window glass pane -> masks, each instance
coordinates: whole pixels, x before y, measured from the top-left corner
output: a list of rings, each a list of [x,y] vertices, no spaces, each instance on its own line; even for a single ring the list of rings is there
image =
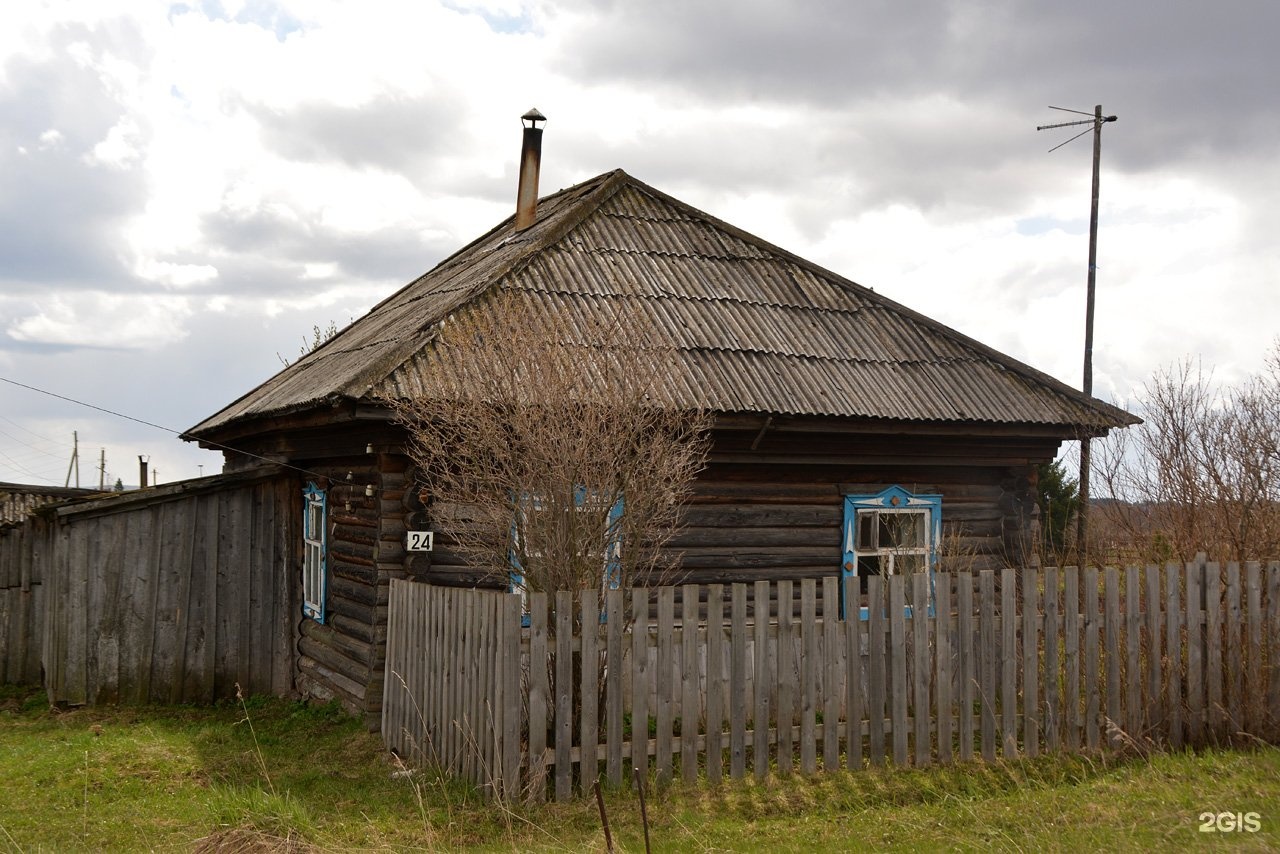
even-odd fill
[[[925,544],[925,513],[923,511],[904,513],[880,513],[879,538],[880,548],[922,548]]]
[[[904,545],[919,548],[923,548],[926,544],[926,524],[927,514],[923,511],[910,513],[904,517],[910,530],[904,538]]]
[[[876,519],[879,514],[873,511],[859,511],[857,515],[858,531],[858,550],[871,550],[876,548]]]

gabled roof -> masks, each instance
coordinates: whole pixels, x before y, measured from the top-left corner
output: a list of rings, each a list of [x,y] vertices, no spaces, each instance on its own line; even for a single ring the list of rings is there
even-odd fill
[[[1068,436],[1136,423],[1138,419],[872,291],[714,218],[616,169],[541,200],[535,225],[517,233],[510,218],[379,304],[332,339],[189,431],[188,436],[208,439],[231,425],[344,401],[357,402],[411,396],[423,387],[422,374],[441,319],[493,289],[501,288],[565,323],[576,337],[607,327],[621,308],[648,316],[677,349],[677,366],[662,391],[667,405],[704,408],[713,412],[850,417],[925,422],[1055,426]]]

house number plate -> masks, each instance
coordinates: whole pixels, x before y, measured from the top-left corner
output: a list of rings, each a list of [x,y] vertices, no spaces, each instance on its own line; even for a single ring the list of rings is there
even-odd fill
[[[434,532],[430,531],[407,531],[407,551],[431,551],[433,547],[433,542]]]

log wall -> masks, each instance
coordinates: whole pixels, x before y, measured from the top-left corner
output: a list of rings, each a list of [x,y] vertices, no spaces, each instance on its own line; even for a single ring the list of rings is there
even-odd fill
[[[840,537],[845,494],[873,494],[895,484],[913,492],[942,494],[943,540],[939,547],[941,570],[977,571],[1027,563],[1038,525],[1035,497],[1035,465],[1053,459],[1058,446],[1057,439],[804,433],[768,433],[752,450],[753,435],[719,430],[707,469],[699,476],[680,531],[668,547],[681,555],[680,570],[663,582],[704,584],[814,578],[837,574],[841,565]],[[409,577],[434,584],[465,587],[498,587],[506,577],[471,565],[455,550],[447,532],[430,523],[429,507],[423,524],[437,530],[436,552],[412,568]]]

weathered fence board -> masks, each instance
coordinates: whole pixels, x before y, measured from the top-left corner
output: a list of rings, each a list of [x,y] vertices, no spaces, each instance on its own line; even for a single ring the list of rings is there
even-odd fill
[[[50,507],[18,526],[0,529],[0,681],[40,681],[42,671],[50,702],[70,704],[101,702],[206,702],[235,695],[237,683],[245,693],[287,694],[293,687],[294,642],[301,606],[294,545],[301,513],[297,479],[277,466],[266,467]]]
[[[709,778],[771,775],[886,764],[920,766],[973,757],[977,736],[985,759],[1131,743],[1184,744],[1280,737],[1276,671],[1280,656],[1280,566],[1225,568],[1225,591],[1213,563],[1110,571],[1078,570],[945,576],[870,577],[864,595],[852,584],[801,582],[798,617],[788,609],[770,617],[768,602],[789,599],[792,583],[720,586],[667,588],[651,591],[624,592],[607,591],[602,616],[599,594],[530,593],[526,627],[521,628],[520,599],[503,593],[440,588],[399,580],[392,582],[383,727],[389,746],[417,761],[429,761],[504,796],[561,800],[588,792],[601,775],[614,786],[626,784],[624,762],[657,785],[694,780],[704,766]]]

